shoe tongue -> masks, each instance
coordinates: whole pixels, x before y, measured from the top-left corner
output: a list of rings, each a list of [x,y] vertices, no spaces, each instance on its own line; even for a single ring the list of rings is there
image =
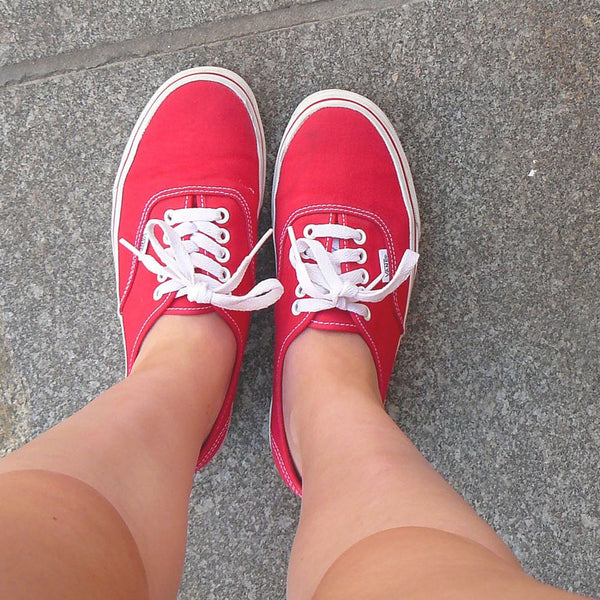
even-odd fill
[[[316,329],[337,331],[354,332],[360,333],[352,317],[350,312],[336,308],[332,309],[321,311],[314,315],[308,327]]]

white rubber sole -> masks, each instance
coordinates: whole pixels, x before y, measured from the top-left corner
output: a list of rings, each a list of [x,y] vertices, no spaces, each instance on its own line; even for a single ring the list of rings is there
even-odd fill
[[[250,116],[256,136],[259,161],[259,214],[263,203],[266,172],[266,145],[264,131],[256,99],[251,89],[244,79],[232,71],[220,67],[205,66],[193,68],[177,73],[160,86],[151,98],[141,113],[134,127],[124,150],[113,187],[111,238],[116,280],[117,301],[120,305],[119,288],[118,237],[124,184],[130,168],[134,160],[139,145],[146,128],[163,101],[173,92],[182,86],[195,81],[210,81],[219,83],[234,91],[244,104]],[[122,318],[119,310],[117,311],[124,337]]]

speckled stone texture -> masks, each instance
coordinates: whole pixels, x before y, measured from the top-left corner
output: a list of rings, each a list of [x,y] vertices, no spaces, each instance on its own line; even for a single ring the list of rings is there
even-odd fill
[[[117,0],[105,0],[100,4],[83,0],[72,0],[65,2],[38,0],[0,0],[0,65],[43,57],[55,54],[133,38],[216,21],[288,7],[297,4],[306,4],[316,0],[235,0],[203,1],[171,0],[167,1],[143,0],[124,2]]]
[[[271,169],[278,142],[293,109],[304,96],[324,87],[343,87],[368,95],[386,111],[398,130],[413,168],[423,223],[422,256],[408,324],[389,394],[388,410],[433,464],[501,534],[529,571],[546,582],[600,597],[600,398],[600,318],[598,309],[600,226],[600,140],[598,133],[600,101],[600,7],[594,0],[451,0],[443,3],[430,0],[356,17],[338,18],[213,45],[0,89],[0,259],[2,284],[0,288],[0,421],[3,451],[53,425],[119,379],[123,365],[109,238],[111,187],[123,147],[140,110],[157,86],[176,71],[197,64],[218,64],[237,70],[253,87],[264,115]],[[269,454],[267,418],[272,368],[273,313],[267,311],[254,316],[231,432],[219,456],[197,477],[190,506],[189,547],[180,598],[277,600],[283,597],[286,565],[300,504],[278,479]],[[260,253],[259,276],[273,275],[271,249]],[[268,227],[268,198],[260,229]]]

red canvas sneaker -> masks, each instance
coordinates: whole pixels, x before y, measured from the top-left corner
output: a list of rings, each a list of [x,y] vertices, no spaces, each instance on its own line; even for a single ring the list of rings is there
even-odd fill
[[[181,72],[170,79],[158,89],[139,117],[125,149],[113,189],[112,245],[115,263],[120,316],[123,328],[127,374],[131,371],[143,340],[157,319],[164,314],[192,315],[216,311],[228,324],[236,337],[237,354],[233,375],[223,406],[199,456],[198,469],[208,463],[222,444],[229,425],[251,311],[272,305],[282,294],[281,284],[273,278],[254,286],[255,274],[254,255],[268,237],[268,232],[257,245],[257,224],[263,196],[265,176],[265,144],[263,130],[255,98],[245,81],[230,71],[213,67],[200,67]]]
[[[359,333],[369,346],[377,369],[381,397],[385,398],[399,343],[405,329],[405,323],[418,255],[419,221],[417,201],[411,175],[403,149],[391,123],[377,106],[366,98],[346,91],[330,90],[310,95],[296,110],[283,136],[275,167],[273,191],[273,216],[278,277],[284,286],[284,295],[275,308],[276,340],[273,394],[271,412],[271,444],[276,466],[287,485],[301,496],[301,482],[292,459],[285,434],[282,407],[282,376],[285,354],[291,343],[306,328]]]

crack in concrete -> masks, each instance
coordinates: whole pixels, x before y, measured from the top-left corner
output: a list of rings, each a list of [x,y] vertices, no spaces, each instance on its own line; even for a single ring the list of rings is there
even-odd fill
[[[310,3],[297,5],[256,14],[239,16],[234,18],[136,38],[124,41],[107,43],[88,49],[78,49],[54,55],[7,65],[0,68],[0,89],[33,83],[75,72],[102,68],[129,61],[164,55],[230,41],[250,36],[285,30],[301,26],[394,8],[400,8],[425,2],[424,0],[322,0]]]

